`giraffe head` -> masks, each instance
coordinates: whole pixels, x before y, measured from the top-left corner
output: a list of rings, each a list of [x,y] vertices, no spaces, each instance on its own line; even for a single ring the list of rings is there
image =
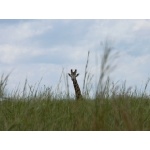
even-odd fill
[[[77,74],[77,72],[76,68],[74,72],[71,68],[71,75],[69,72],[68,74],[71,78],[73,80],[77,79],[75,78],[80,74]]]

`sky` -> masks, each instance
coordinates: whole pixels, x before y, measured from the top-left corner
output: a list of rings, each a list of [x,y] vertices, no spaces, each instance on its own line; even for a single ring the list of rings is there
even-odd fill
[[[82,91],[82,89],[85,67],[88,51],[90,51],[90,60],[89,62],[91,71],[95,77],[97,72],[96,63],[96,59],[98,56],[100,63],[100,57],[102,54],[103,46],[106,41],[113,47],[113,51],[120,54],[114,63],[116,67],[111,73],[111,77],[113,81],[118,81],[121,83],[126,80],[128,86],[138,86],[139,88],[144,87],[145,83],[150,76],[150,72],[149,68],[150,64],[150,20],[122,19],[96,19],[88,20],[81,19],[77,20],[73,19],[45,19],[28,19],[30,20],[23,19],[13,20],[1,19],[0,24],[0,75],[11,73],[7,86],[10,91],[18,87],[22,88],[27,77],[29,85],[35,85],[42,79],[41,86],[45,85],[48,86],[57,87],[63,68],[65,74],[69,73],[71,69],[76,69],[80,74],[78,78],[77,78]],[[73,86],[69,77],[69,82],[70,90],[73,91]],[[64,82],[62,78],[62,86],[64,86]],[[95,82],[94,77],[92,82]]]

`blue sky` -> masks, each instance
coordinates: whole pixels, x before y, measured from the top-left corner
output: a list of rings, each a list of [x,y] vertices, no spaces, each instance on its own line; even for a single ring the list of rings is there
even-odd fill
[[[20,82],[20,86],[24,84],[25,79],[26,77],[31,85],[39,82],[43,77],[41,85],[51,86],[55,87],[58,83],[62,69],[63,67],[66,74],[72,69],[77,69],[80,74],[78,78],[79,83],[82,88],[83,81],[85,64],[88,51],[90,51],[90,66],[94,75],[95,73],[95,55],[102,52],[101,43],[108,38],[115,51],[119,51],[119,57],[117,60],[117,68],[112,73],[112,80],[121,82],[126,80],[128,84],[133,86],[135,85],[140,86],[144,84],[150,75],[150,69],[149,71],[150,61],[150,20],[133,20],[119,19],[115,20],[111,19],[87,20],[79,19],[81,20],[48,20],[0,20],[0,68],[0,74],[4,73],[6,74],[13,70],[9,79],[8,88],[13,90]],[[72,84],[70,80],[69,81],[70,88],[72,88]]]

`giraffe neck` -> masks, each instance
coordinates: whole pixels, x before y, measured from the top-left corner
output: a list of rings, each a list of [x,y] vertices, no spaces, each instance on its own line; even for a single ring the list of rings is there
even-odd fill
[[[76,99],[78,99],[82,97],[81,93],[80,88],[76,79],[71,80],[73,81],[74,89],[75,89]]]

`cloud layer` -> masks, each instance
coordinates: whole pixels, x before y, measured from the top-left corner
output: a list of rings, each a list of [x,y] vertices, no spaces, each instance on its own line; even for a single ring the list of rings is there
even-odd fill
[[[91,54],[90,57],[91,68],[95,68],[95,55],[102,53],[101,43],[108,39],[112,45],[115,51],[118,51],[120,56],[117,62],[117,68],[112,74],[113,79],[122,81],[126,80],[131,85],[141,85],[145,81],[146,81],[150,74],[148,67],[150,66],[150,46],[149,42],[150,36],[150,20],[0,20],[0,66],[1,68],[0,73],[7,73],[14,69],[11,75],[9,83],[10,90],[20,83],[24,82],[25,78],[27,77],[31,84],[37,83],[43,76],[42,84],[56,86],[58,81],[63,67],[67,73],[72,68],[77,68],[80,74],[79,81],[79,85],[83,84],[83,77],[87,53],[90,49]]]

